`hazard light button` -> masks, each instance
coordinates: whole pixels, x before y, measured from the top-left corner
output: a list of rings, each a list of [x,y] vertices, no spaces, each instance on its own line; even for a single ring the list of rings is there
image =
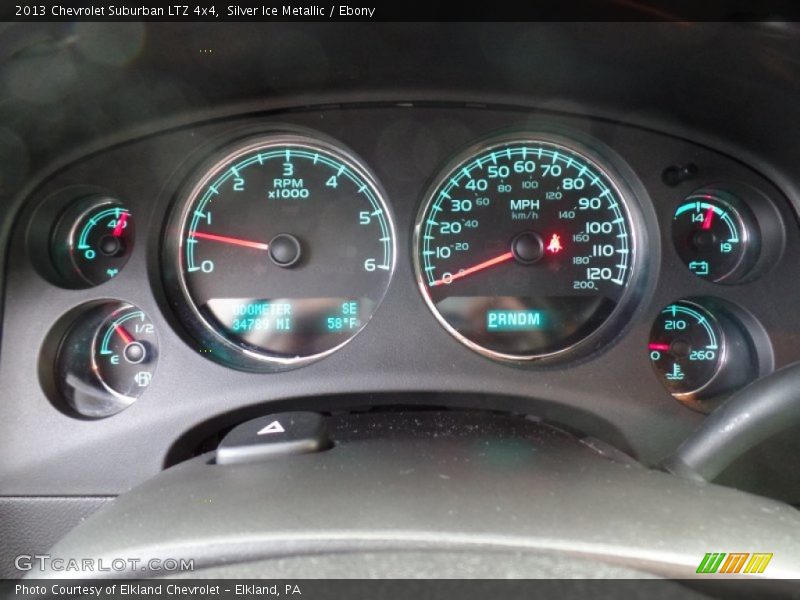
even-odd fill
[[[265,416],[238,425],[225,436],[217,449],[216,458],[217,464],[231,464],[257,461],[264,458],[280,455],[298,454],[315,452],[326,449],[331,445],[327,432],[325,418],[320,414],[309,412],[288,412]]]

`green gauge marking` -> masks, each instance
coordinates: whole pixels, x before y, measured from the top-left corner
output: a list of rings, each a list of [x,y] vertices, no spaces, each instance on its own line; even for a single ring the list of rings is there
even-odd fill
[[[100,354],[105,355],[112,354],[112,352],[109,348],[109,343],[112,337],[118,329],[117,328],[122,326],[129,321],[138,320],[142,323],[146,323],[146,316],[141,310],[129,313],[111,322],[103,336],[100,348]]]
[[[287,186],[269,190],[266,194],[266,200],[311,200],[312,191],[301,184],[302,180],[293,177],[295,170],[295,161],[305,161],[331,169],[325,177],[325,186],[333,192],[340,186],[340,177],[348,180],[369,203],[371,208],[368,214],[375,219],[380,228],[380,242],[383,248],[381,260],[373,266],[382,270],[390,270],[392,265],[392,232],[385,216],[383,207],[374,189],[363,181],[363,177],[346,164],[324,154],[299,147],[260,152],[244,158],[233,164],[209,183],[207,188],[198,201],[192,213],[185,238],[186,271],[191,272],[213,269],[213,264],[197,262],[195,249],[197,242],[194,234],[201,226],[212,226],[214,207],[211,203],[220,196],[220,190],[228,187],[234,192],[240,193],[251,192],[246,187],[246,180],[248,169],[257,165],[261,167],[272,161],[281,161]]]

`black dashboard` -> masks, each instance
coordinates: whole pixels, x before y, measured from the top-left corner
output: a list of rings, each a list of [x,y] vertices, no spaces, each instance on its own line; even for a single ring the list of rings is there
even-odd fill
[[[250,418],[283,411],[317,411],[334,419],[353,413],[362,425],[372,416],[409,409],[524,414],[655,468],[736,391],[800,359],[798,185],[796,167],[800,154],[789,125],[797,122],[798,38],[793,25],[641,23],[281,25],[143,23],[51,25],[11,24],[3,32],[0,71],[7,83],[0,109],[0,211],[4,265],[0,371],[0,497],[112,498],[187,460],[215,449],[228,430]],[[724,484],[798,504],[796,427],[753,450],[718,479]]]
[[[4,338],[16,341],[0,372],[3,388],[18,390],[13,402],[3,406],[20,426],[6,440],[38,430],[62,440],[56,449],[33,443],[4,464],[13,475],[15,461],[28,465],[25,482],[3,478],[14,493],[116,494],[161,469],[180,444],[202,444],[199,432],[229,426],[230,413],[266,403],[301,403],[334,411],[388,403],[423,392],[424,403],[534,412],[607,440],[652,464],[668,453],[727,392],[798,358],[795,325],[773,299],[799,294],[793,272],[800,246],[796,219],[786,196],[752,167],[720,152],[683,139],[616,122],[515,108],[407,103],[296,109],[190,125],[104,148],[60,169],[30,194],[11,242]],[[637,208],[629,223],[637,270],[624,282],[632,297],[617,311],[597,317],[593,291],[572,289],[605,281],[586,278],[586,272],[610,268],[591,261],[591,246],[612,246],[621,229],[609,229],[616,216],[598,210],[586,221],[574,216],[584,192],[545,204],[546,189],[531,198],[542,206],[511,211],[514,195],[476,191],[475,198],[490,197],[512,224],[488,220],[477,206],[458,222],[483,219],[493,231],[464,261],[481,261],[518,231],[564,231],[564,250],[550,262],[506,267],[506,272],[534,273],[533,288],[558,280],[557,293],[575,293],[591,302],[574,309],[599,323],[602,338],[573,326],[583,345],[555,333],[548,342],[564,349],[544,356],[483,356],[441,325],[427,305],[414,264],[414,230],[428,193],[446,162],[469,146],[498,134],[531,141],[556,131],[563,143],[600,145],[630,193],[608,196]],[[335,140],[375,175],[351,184],[360,187],[370,180],[389,217],[373,230],[357,223],[362,208],[355,189],[328,198],[338,207],[334,214],[308,198],[279,200],[291,212],[285,217],[259,192],[235,197],[232,182],[223,183],[213,212],[184,190],[208,178],[207,165],[254,143],[265,158],[290,130],[301,140]],[[732,283],[690,270],[674,241],[686,238],[679,212],[687,206],[697,232],[709,214],[720,222],[719,242],[756,248],[751,267]],[[282,268],[259,249],[207,240],[178,252],[176,242],[221,233],[270,238],[293,226],[311,256],[300,264]],[[547,295],[504,313],[483,299],[507,283],[495,280],[465,294],[481,298],[480,316],[546,314],[551,323],[579,321],[576,316],[556,313],[574,297]],[[193,295],[171,289],[180,270],[205,276],[200,285],[221,289],[210,302],[236,302],[201,319],[188,311]],[[245,187],[268,191],[278,170],[246,153],[237,158]],[[664,369],[651,355],[670,335],[668,322],[686,328],[681,339],[694,346]],[[112,234],[123,213],[125,251],[102,252],[101,228]],[[307,182],[302,189],[319,198],[331,174],[319,175],[297,163]],[[731,346],[723,360],[690,360],[689,354],[726,341]],[[349,331],[326,326],[349,303],[360,304]],[[135,326],[148,359],[131,361],[123,353]],[[545,326],[524,324],[493,334],[498,339],[516,339]],[[216,281],[199,266],[214,256],[226,278]],[[268,170],[267,184],[240,164],[248,160]],[[724,379],[726,369],[734,377],[718,391],[690,391]],[[328,263],[305,275],[329,255],[346,264],[339,273]],[[685,387],[670,389],[674,369],[686,373]],[[661,323],[659,313],[686,299],[685,306]],[[311,298],[323,307],[305,310],[296,296]],[[374,253],[384,270],[363,268]],[[681,181],[669,179],[676,169],[692,171]],[[451,233],[447,247],[470,243]],[[248,309],[262,317],[238,325]],[[695,260],[727,258],[713,250]],[[612,233],[587,234],[592,223]],[[284,362],[246,360],[254,354]],[[749,214],[749,231],[743,228],[740,213]],[[753,355],[743,366],[730,357]],[[91,267],[96,280],[77,277]],[[286,164],[285,147],[278,147],[280,165]],[[110,332],[129,321],[129,333]],[[360,281],[375,271],[382,279]],[[324,167],[335,174],[344,163]],[[373,248],[377,237],[393,239]],[[135,381],[149,372],[145,387]],[[176,218],[189,210],[195,219]],[[298,201],[310,207],[297,214]],[[102,385],[108,392],[85,390]]]

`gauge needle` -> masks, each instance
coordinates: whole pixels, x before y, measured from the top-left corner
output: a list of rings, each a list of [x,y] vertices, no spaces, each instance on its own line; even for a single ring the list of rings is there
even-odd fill
[[[436,286],[454,281],[474,273],[509,260],[513,258],[513,253],[511,251],[473,266],[466,269],[460,270],[456,273],[450,276],[444,277],[435,281],[430,284],[432,286]]]
[[[115,237],[120,237],[125,226],[128,216],[128,212],[122,212],[119,217],[116,224],[111,234]]]
[[[665,351],[669,351],[670,349],[670,345],[668,344],[656,343],[650,343],[648,347],[650,350]]]
[[[265,251],[269,249],[269,244],[265,243],[218,235],[208,233],[198,232],[190,232],[190,237],[204,239],[218,242],[263,250]]]
[[[709,207],[706,212],[704,220],[702,224],[702,230],[709,230],[711,227],[714,214],[714,210],[713,207]]]
[[[115,332],[122,338],[126,345],[132,343],[134,339],[125,329],[125,328],[118,324],[115,324],[114,327]]]

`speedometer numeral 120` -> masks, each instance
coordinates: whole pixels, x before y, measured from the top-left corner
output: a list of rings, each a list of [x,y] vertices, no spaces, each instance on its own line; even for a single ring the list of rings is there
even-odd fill
[[[593,153],[573,142],[550,136],[504,138],[467,151],[444,171],[421,207],[415,232],[415,263],[420,290],[436,317],[458,339],[478,352],[500,359],[530,360],[558,354],[581,343],[607,323],[627,295],[635,263],[636,233],[630,197],[623,183]]]

